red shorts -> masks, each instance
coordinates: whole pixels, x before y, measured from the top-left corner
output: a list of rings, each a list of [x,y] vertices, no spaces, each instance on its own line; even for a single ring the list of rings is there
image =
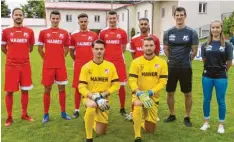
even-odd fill
[[[4,90],[8,92],[14,92],[19,90],[19,84],[21,88],[21,90],[31,90],[33,88],[31,76],[31,67],[29,63],[28,65],[18,66],[10,66],[6,65],[5,68],[5,88]]]
[[[68,82],[67,77],[67,73],[66,68],[43,68],[42,75],[42,81],[41,83],[45,86],[49,86],[53,84],[54,83],[58,84],[59,85],[66,85]]]
[[[73,79],[73,83],[72,87],[74,88],[78,88],[79,81],[80,71],[81,73],[82,64],[78,64],[74,66],[74,72]]]
[[[127,81],[127,77],[126,70],[125,62],[124,61],[120,62],[116,61],[112,61],[113,65],[114,64],[117,71],[117,72],[121,85],[126,85]]]

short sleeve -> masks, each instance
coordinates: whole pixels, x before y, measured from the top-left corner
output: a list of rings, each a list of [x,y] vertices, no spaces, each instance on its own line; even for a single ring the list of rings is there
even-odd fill
[[[201,56],[202,58],[206,58],[205,49],[206,43],[205,43],[201,45]]]
[[[160,43],[159,39],[155,36],[154,35],[155,44],[156,48],[155,46],[155,51],[156,55],[159,55],[160,51]]]
[[[30,45],[34,45],[35,43],[35,38],[33,30],[31,32],[30,41]]]
[[[194,29],[193,31],[192,38],[192,45],[198,45],[199,43],[199,41],[197,33]]]
[[[70,46],[70,37],[67,31],[65,34],[64,42],[64,46]]]
[[[38,45],[44,45],[44,31],[40,31],[38,41]]]
[[[233,47],[229,42],[225,42],[225,47],[226,45],[225,49],[226,47],[226,59],[228,60],[232,60],[233,58]]]
[[[136,50],[136,48],[134,44],[134,40],[132,38],[130,41],[130,48],[131,52],[135,52]]]
[[[74,49],[75,47],[75,42],[74,35],[71,35],[70,40],[71,46],[70,44],[69,48]]]
[[[104,40],[104,31],[100,31],[99,36],[98,38],[102,40]]]
[[[122,33],[122,44],[125,45],[126,45],[128,41],[127,36],[127,34],[124,30]]]
[[[163,39],[163,43],[164,45],[168,45],[169,41],[168,43],[168,31],[165,31],[164,34]]]
[[[1,37],[2,35],[1,45],[6,45],[7,43],[7,37],[6,30],[2,30],[2,32]]]

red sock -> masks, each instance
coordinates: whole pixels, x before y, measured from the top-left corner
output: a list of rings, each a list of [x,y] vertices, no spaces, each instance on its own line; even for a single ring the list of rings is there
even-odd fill
[[[66,95],[65,91],[61,91],[60,93],[59,91],[59,99],[61,110],[61,112],[65,112],[66,99]]]
[[[28,101],[29,100],[28,91],[22,91],[21,98],[22,113],[22,117],[23,116],[27,115]]]
[[[121,107],[121,109],[125,107],[125,100],[126,96],[125,87],[123,86],[121,86],[119,90],[119,96]]]
[[[12,114],[13,100],[13,93],[7,93],[5,97],[6,109],[8,114],[8,118],[12,118]]]
[[[44,114],[48,114],[50,105],[50,94],[45,94],[45,92],[43,97],[44,105]]]
[[[81,98],[81,94],[79,92],[77,88],[75,90],[75,109],[79,109],[80,105]]]

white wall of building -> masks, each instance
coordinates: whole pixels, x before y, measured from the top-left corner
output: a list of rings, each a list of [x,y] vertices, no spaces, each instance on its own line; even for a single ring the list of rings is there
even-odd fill
[[[88,24],[89,29],[102,29],[106,27],[106,11],[102,11],[88,10],[59,10],[61,14],[61,18],[60,27],[66,30],[70,33],[71,33],[79,29],[78,20],[77,16],[82,13],[84,13],[88,14],[89,18],[89,26]],[[50,21],[49,18],[50,12],[54,9],[47,9],[46,12],[47,17],[47,21],[48,25],[50,25]],[[71,22],[67,22],[66,19],[66,15],[72,15],[72,20]],[[99,22],[95,22],[94,19],[95,15],[99,15],[100,16],[100,20]]]
[[[225,13],[229,13],[234,11],[234,1],[224,1],[220,2],[220,4],[221,14]]]
[[[172,8],[173,6],[177,6],[178,4],[178,2],[174,1],[167,1],[165,2],[161,2],[160,15],[160,16],[159,20],[161,21],[160,32],[160,37],[159,35],[160,41],[163,41],[163,37],[164,31],[168,31],[167,30],[175,25],[175,23],[172,13]],[[165,10],[165,15],[166,16],[162,17],[162,11],[163,7]]]

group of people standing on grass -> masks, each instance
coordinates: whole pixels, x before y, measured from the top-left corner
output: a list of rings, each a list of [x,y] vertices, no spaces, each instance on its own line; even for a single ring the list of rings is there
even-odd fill
[[[134,121],[135,142],[141,142],[141,126],[148,132],[154,132],[158,116],[159,93],[165,86],[167,93],[167,102],[170,114],[163,122],[172,122],[176,120],[174,105],[174,97],[178,80],[180,83],[180,87],[185,97],[185,110],[184,123],[186,127],[191,127],[190,115],[192,104],[192,61],[197,53],[199,41],[198,36],[195,30],[185,25],[185,20],[187,16],[186,11],[183,7],[177,7],[174,12],[174,18],[177,24],[164,33],[163,42],[165,55],[168,57],[167,62],[159,57],[158,57],[160,46],[157,36],[148,33],[149,25],[149,20],[146,18],[139,19],[140,34],[133,37],[130,42],[133,60],[130,67],[129,76],[129,83],[132,93],[132,112],[130,115],[125,112],[125,99],[126,95],[125,88],[127,81],[126,68],[123,56],[126,48],[127,40],[127,33],[122,29],[117,27],[117,13],[111,10],[108,14],[109,27],[101,31],[99,36],[88,29],[88,15],[84,13],[78,15],[78,22],[80,29],[69,36],[68,32],[60,28],[59,25],[61,18],[59,11],[52,11],[50,14],[51,27],[40,32],[39,38],[38,51],[43,60],[42,79],[42,83],[44,86],[44,93],[43,97],[44,111],[42,122],[46,124],[49,120],[50,94],[53,83],[58,84],[59,96],[59,100],[61,108],[61,117],[67,120],[72,119],[66,112],[66,95],[65,86],[68,82],[65,62],[65,58],[68,53],[70,47],[70,54],[74,62],[74,68],[73,87],[75,90],[75,110],[73,115],[73,119],[79,116],[79,109],[81,97],[86,108],[84,119],[87,142],[93,142],[92,130],[95,130],[97,134],[104,134],[107,130],[110,95],[119,90],[120,106],[120,114]],[[20,85],[22,93],[21,97],[22,111],[21,118],[28,121],[34,121],[27,113],[28,99],[28,90],[32,89],[31,70],[29,54],[33,49],[34,42],[34,35],[31,29],[23,26],[23,19],[24,15],[21,9],[17,8],[12,11],[12,17],[14,21],[14,26],[6,28],[2,32],[2,52],[6,54],[5,79],[5,87],[6,95],[5,99],[8,116],[4,126],[10,126],[13,122],[12,115],[13,97],[13,93],[19,90]],[[202,44],[201,48],[204,65],[204,69],[202,74],[203,100],[204,124],[200,129],[203,130],[210,128],[209,122],[210,116],[210,104],[213,88],[215,88],[218,104],[219,120],[218,133],[224,133],[224,123],[226,112],[225,96],[228,84],[228,71],[232,64],[233,54],[233,46],[228,42],[224,40],[223,25],[221,21],[213,21],[210,25],[210,33],[206,42]],[[229,41],[234,42],[234,37]]]

